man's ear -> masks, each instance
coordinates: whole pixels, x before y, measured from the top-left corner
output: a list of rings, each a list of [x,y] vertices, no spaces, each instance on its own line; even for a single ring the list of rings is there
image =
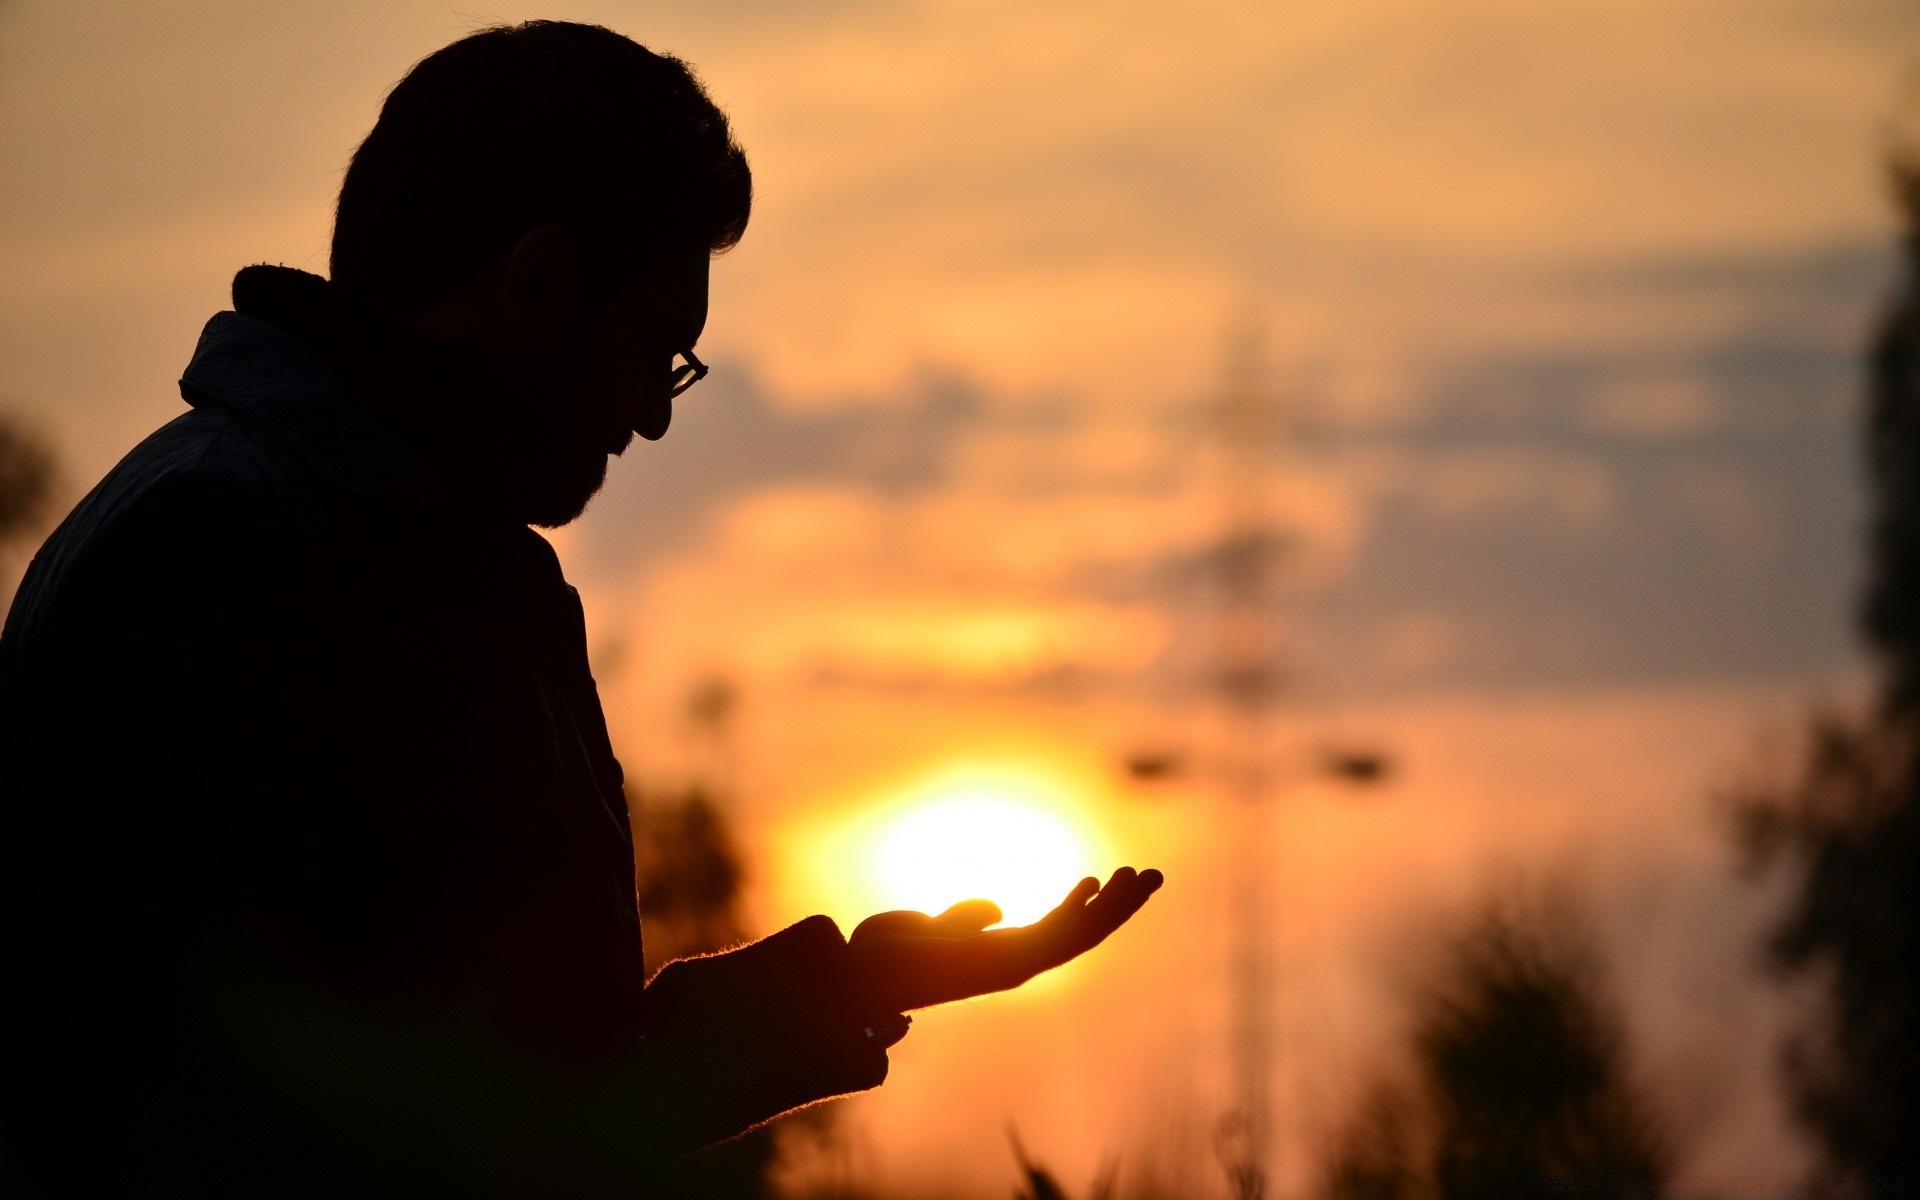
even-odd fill
[[[507,336],[520,344],[520,348],[530,350],[550,345],[577,319],[582,299],[578,246],[572,232],[558,225],[544,225],[527,233],[508,254],[502,283],[501,310]]]

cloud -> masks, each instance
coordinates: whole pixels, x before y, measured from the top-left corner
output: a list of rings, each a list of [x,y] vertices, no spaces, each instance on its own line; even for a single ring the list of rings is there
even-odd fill
[[[729,74],[740,127],[763,138],[764,220],[739,258],[741,338],[778,366],[774,383],[797,396],[879,385],[928,352],[962,364],[1001,391],[1086,386],[1118,401],[1164,399],[1166,364],[1211,336],[1232,296],[1251,287],[1323,345],[1385,341],[1418,350],[1539,331],[1563,347],[1595,332],[1590,307],[1543,328],[1541,272],[1858,240],[1887,232],[1870,125],[1892,106],[1903,16],[1881,3],[1519,4],[1490,0],[1435,9],[1378,1],[1310,11],[1135,3],[1106,8],[1096,37],[1078,5],[906,5],[881,19],[849,13],[762,43],[743,33],[710,59],[710,75]],[[789,294],[774,280],[806,280]]]
[[[1829,676],[1856,662],[1848,619],[1860,569],[1854,421],[1861,381],[1856,349],[1887,271],[1887,253],[1864,248],[1675,262],[1666,268],[1567,272],[1550,286],[1595,309],[1692,305],[1715,318],[1648,344],[1611,336],[1563,350],[1458,347],[1445,362],[1390,368],[1301,367],[1272,377],[1301,415],[1293,442],[1275,449],[1265,502],[1286,537],[1277,612],[1304,677],[1358,696],[1412,689],[1553,686]],[[656,667],[726,658],[751,671],[756,654],[781,677],[928,690],[1058,684],[1122,688],[1150,646],[1151,671],[1198,679],[1208,641],[1207,568],[1225,495],[1201,404],[1151,410],[1009,396],[974,378],[929,371],[903,391],[821,409],[784,401],[747,368],[691,396],[670,438],[622,465],[568,552],[577,574],[620,593],[630,643],[675,630]],[[1343,380],[1376,378],[1350,408]],[[1070,635],[1068,628],[1132,630],[1127,636]]]

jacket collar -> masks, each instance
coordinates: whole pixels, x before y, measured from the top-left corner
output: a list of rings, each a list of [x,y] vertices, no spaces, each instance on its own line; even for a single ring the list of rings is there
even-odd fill
[[[234,310],[211,318],[181,385],[183,397],[196,406],[211,402],[234,410],[337,483],[353,491],[382,490],[431,472],[487,508],[485,462],[510,448],[495,444],[513,404],[474,349],[435,340],[363,303],[322,277],[288,267],[257,265],[240,270],[233,282]]]
[[[420,477],[423,468],[417,456],[365,406],[340,371],[321,359],[314,349],[280,325],[236,311],[222,311],[208,320],[180,383],[181,397],[196,408],[218,407],[232,411],[339,487],[356,494],[386,491]]]

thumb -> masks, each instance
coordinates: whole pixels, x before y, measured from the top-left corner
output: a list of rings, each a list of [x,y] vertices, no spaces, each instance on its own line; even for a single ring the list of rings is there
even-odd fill
[[[940,924],[960,930],[967,934],[977,933],[1001,921],[1003,917],[1001,910],[993,901],[985,899],[970,899],[956,903],[940,914],[937,919]]]

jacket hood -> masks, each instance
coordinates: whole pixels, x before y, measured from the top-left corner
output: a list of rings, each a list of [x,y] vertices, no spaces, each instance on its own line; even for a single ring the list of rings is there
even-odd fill
[[[234,310],[219,312],[208,321],[180,383],[182,398],[195,407],[218,406],[235,412],[343,488],[357,492],[384,490],[419,476],[429,464],[420,449],[458,441],[451,397],[461,397],[470,411],[494,393],[477,353],[432,339],[361,304],[320,276],[288,267],[255,264],[239,271],[233,283]]]

